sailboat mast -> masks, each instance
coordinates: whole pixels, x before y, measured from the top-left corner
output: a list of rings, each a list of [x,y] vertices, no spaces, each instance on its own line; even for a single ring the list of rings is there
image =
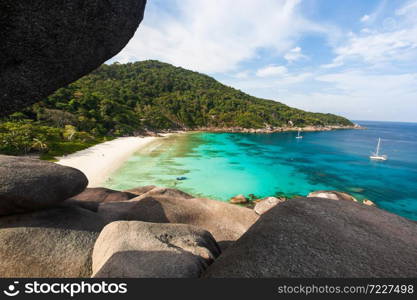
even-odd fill
[[[376,156],[379,156],[380,142],[381,139],[379,137],[376,151]]]
[[[371,155],[370,158],[373,160],[378,160],[383,161],[387,160],[387,156],[385,155],[380,155],[380,148],[381,142],[381,138],[378,138],[378,142],[376,148],[376,152]]]

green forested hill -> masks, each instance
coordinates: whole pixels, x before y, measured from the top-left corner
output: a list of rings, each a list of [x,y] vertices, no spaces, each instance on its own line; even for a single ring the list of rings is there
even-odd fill
[[[295,126],[318,125],[353,125],[350,121],[342,117],[330,114],[311,113],[296,109],[274,101],[256,98],[220,83],[208,76],[156,61],[144,61],[135,63],[104,65],[95,71],[53,94],[25,111],[13,114],[8,120],[0,125],[0,138],[9,132],[11,127],[30,126],[41,132],[50,129],[55,140],[69,135],[72,139],[82,136],[81,140],[92,140],[105,136],[115,136],[136,134],[147,130],[188,129],[203,127],[230,127],[257,128],[286,126],[290,120]],[[48,141],[49,135],[45,133],[46,137],[40,138],[33,133],[34,139]]]
[[[296,126],[313,125],[332,125],[336,124],[351,125],[350,121],[344,118],[329,114],[318,114],[305,112],[274,101],[255,98],[235,89],[225,86],[208,76],[156,61],[145,61],[136,63],[104,65],[97,70],[65,88],[60,89],[53,95],[41,102],[36,109],[41,120],[48,121],[50,112],[43,114],[42,109],[56,109],[65,111],[71,114],[73,118],[71,124],[82,130],[96,132],[102,134],[130,134],[143,128],[154,130],[177,128],[214,127],[228,127],[263,128],[267,124],[271,126],[284,126],[291,120]]]

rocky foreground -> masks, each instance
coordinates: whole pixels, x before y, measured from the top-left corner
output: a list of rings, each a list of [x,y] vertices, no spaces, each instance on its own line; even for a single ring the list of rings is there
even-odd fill
[[[125,191],[115,191],[103,188],[86,188],[88,181],[83,173],[75,169],[33,159],[0,155],[0,277],[112,277],[155,278],[266,277],[417,277],[417,223],[371,206],[356,202],[346,194],[334,192],[318,192],[310,197],[285,200],[271,197],[257,203],[254,209],[207,199],[199,199],[178,190],[148,186]]]

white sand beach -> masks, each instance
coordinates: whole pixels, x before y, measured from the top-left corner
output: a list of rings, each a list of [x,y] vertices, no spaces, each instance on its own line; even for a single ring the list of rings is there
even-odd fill
[[[109,175],[120,167],[126,159],[127,159],[134,153],[151,142],[162,137],[126,137],[118,138],[114,140],[102,143],[66,156],[58,157],[58,164],[76,168],[82,171],[87,177],[89,181],[88,187],[98,187],[104,182],[105,182]]]

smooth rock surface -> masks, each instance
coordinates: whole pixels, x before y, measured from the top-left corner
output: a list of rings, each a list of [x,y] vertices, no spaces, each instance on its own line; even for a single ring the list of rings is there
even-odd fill
[[[118,278],[198,278],[205,269],[221,252],[210,233],[197,227],[181,224],[163,224],[132,221],[120,221],[108,224],[102,231],[94,246],[93,259],[93,277]]]
[[[157,187],[154,185],[147,185],[149,186],[144,186],[131,189],[126,190],[123,192],[126,192],[134,194],[138,196],[140,196]]]
[[[308,198],[312,197],[313,198],[317,197],[318,198],[324,198],[334,200],[340,200],[349,201],[358,202],[358,200],[352,196],[346,193],[337,191],[316,191],[308,194]]]
[[[109,202],[116,202],[129,200],[138,196],[134,194],[127,192],[122,192],[100,187],[95,188],[87,188],[81,193],[65,201],[67,203],[77,205],[83,208],[96,212],[100,203]]]
[[[223,250],[232,242],[239,238],[259,217],[252,209],[214,200],[182,197],[182,192],[171,192],[178,195],[177,197],[157,194],[152,189],[151,194],[146,193],[136,198],[126,201],[114,203],[111,202],[99,204],[98,213],[108,222],[123,220],[133,220],[160,223],[178,223],[194,225],[209,231],[214,237]]]
[[[0,217],[0,277],[91,277],[91,256],[95,241],[105,224],[97,214],[80,208],[63,206],[57,208],[12,216]]]
[[[146,0],[97,0],[93,1],[77,0],[55,1],[29,1],[1,0],[0,5],[0,105],[0,116],[19,110],[32,104],[47,96],[59,88],[66,85],[91,72],[120,51],[130,40],[142,19]]]
[[[256,203],[254,210],[258,215],[261,215],[266,212],[273,207],[277,205],[286,201],[286,199],[285,198],[267,197]]]
[[[141,196],[145,195],[148,196],[160,196],[176,198],[180,198],[189,199],[193,198],[193,196],[180,190],[176,189],[160,187],[156,187],[151,189],[145,193],[141,194]]]
[[[45,208],[56,205],[68,198],[78,194],[85,189],[88,183],[86,176],[80,171],[74,168],[66,167],[53,163],[30,158],[0,155],[0,215],[7,215]]]
[[[350,201],[335,201],[319,198],[298,198],[289,200],[274,207],[264,214],[260,218],[245,234],[222,254],[208,269],[204,276],[220,278],[240,277],[263,278],[294,277],[412,277],[417,277],[417,223],[379,209]]]

